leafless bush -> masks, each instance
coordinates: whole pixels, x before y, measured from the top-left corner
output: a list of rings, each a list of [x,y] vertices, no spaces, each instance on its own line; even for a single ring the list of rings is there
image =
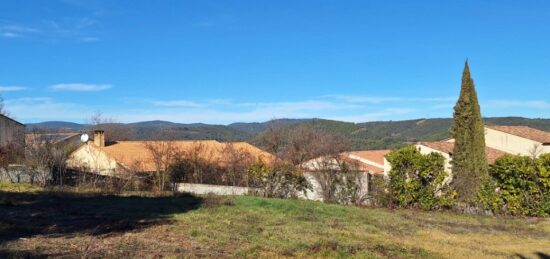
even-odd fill
[[[315,179],[319,183],[324,201],[328,203],[353,204],[362,204],[365,200],[367,196],[366,189],[368,182],[368,174],[360,171],[357,162],[347,159],[340,155],[335,155],[331,156],[325,156],[310,162],[308,166],[309,172]]]
[[[282,128],[278,128],[274,126],[269,126],[267,130],[263,132],[260,138],[261,144],[266,150],[281,159],[289,162],[295,165],[299,165],[309,160],[317,157],[337,154],[343,151],[349,150],[350,145],[349,141],[342,136],[336,134],[332,134],[315,128],[309,124],[303,124],[286,132]]]
[[[296,166],[300,170],[306,171],[313,176],[320,186],[322,196],[326,202],[337,203],[353,204],[361,203],[366,199],[366,195],[365,191],[368,177],[366,173],[360,172],[357,163],[350,160],[344,160],[341,153],[350,149],[350,143],[344,137],[317,129],[312,125],[307,123],[298,126],[285,133],[279,128],[274,128],[270,127],[263,133],[261,138],[263,147],[277,154],[279,158]],[[306,162],[314,160],[314,168],[303,168]]]
[[[56,183],[60,185],[64,185],[65,175],[67,170],[66,166],[66,162],[72,152],[75,150],[76,146],[62,142],[56,142],[51,139],[41,139],[36,136],[29,139],[37,140],[39,141],[28,141],[25,145],[25,162],[24,162],[27,172],[31,178],[31,182],[37,181],[37,183],[43,186],[47,185],[49,183]],[[39,135],[39,133],[31,133],[34,134]]]
[[[159,191],[164,191],[170,179],[169,171],[168,169],[173,163],[176,152],[173,142],[169,141],[146,141],[145,145],[147,149],[151,154],[152,160],[155,166],[155,179],[156,185]]]
[[[224,167],[222,169],[225,182],[233,186],[247,186],[248,182],[245,171],[247,168],[251,166],[254,161],[253,155],[249,152],[241,148],[236,147],[233,143],[227,143],[221,151],[224,157],[222,161],[218,162]]]
[[[259,138],[262,145],[266,151],[278,157],[282,157],[283,150],[286,142],[285,139],[285,134],[282,128],[278,127],[270,123],[265,131],[261,133]]]
[[[260,194],[265,197],[286,198],[297,197],[299,193],[306,193],[307,190],[311,189],[311,185],[301,173],[297,172],[293,166],[287,163],[278,163],[269,165],[260,160],[252,165],[247,171],[250,181],[250,186],[260,190]]]

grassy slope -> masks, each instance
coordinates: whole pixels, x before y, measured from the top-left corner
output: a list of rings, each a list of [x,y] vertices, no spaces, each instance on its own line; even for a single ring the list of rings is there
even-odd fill
[[[441,212],[424,212],[409,210],[371,209],[324,204],[310,201],[267,199],[255,197],[215,197],[199,198],[200,206],[191,208],[193,197],[133,197],[90,195],[76,198],[68,194],[52,193],[22,198],[19,193],[0,193],[11,200],[10,205],[0,205],[0,215],[4,218],[21,212],[19,219],[29,222],[18,222],[33,235],[26,235],[9,223],[0,226],[0,236],[20,235],[16,238],[0,240],[0,256],[43,255],[72,257],[81,255],[95,257],[152,257],[156,255],[172,257],[186,256],[209,257],[279,257],[283,256],[306,257],[345,257],[349,256],[366,257],[423,258],[456,258],[505,257],[517,254],[532,257],[535,253],[550,254],[550,221],[541,219],[499,218],[463,215]],[[29,206],[35,206],[38,212],[33,212]],[[31,229],[40,225],[40,232]],[[45,210],[40,208],[39,203],[44,203]],[[30,199],[35,203],[29,203],[24,199]]]

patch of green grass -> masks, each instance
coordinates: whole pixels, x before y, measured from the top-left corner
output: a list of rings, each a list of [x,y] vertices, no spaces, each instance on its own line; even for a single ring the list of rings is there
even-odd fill
[[[414,257],[430,257],[431,253],[422,249],[396,245],[387,242],[379,235],[410,235],[414,233],[415,226],[410,222],[392,217],[390,212],[379,210],[367,210],[362,208],[334,205],[329,205],[317,202],[293,200],[267,199],[243,196],[234,198],[236,206],[224,206],[212,208],[204,208],[184,214],[176,215],[175,219],[183,225],[194,223],[201,226],[201,242],[226,244],[231,242],[240,244],[235,254],[245,256],[277,255],[290,256],[300,256],[313,255],[325,257],[337,257],[355,255]],[[190,230],[190,235],[195,236],[194,230]]]
[[[399,210],[377,209],[325,204],[311,201],[272,199],[241,196],[229,197],[213,196],[195,197],[187,195],[157,197],[153,195],[135,196],[122,195],[78,194],[73,196],[59,193],[46,192],[32,195],[13,193],[13,205],[1,205],[0,216],[0,236],[25,233],[25,240],[14,238],[0,245],[0,258],[3,250],[9,254],[23,254],[33,256],[104,257],[231,257],[270,258],[274,257],[387,258],[471,258],[524,256],[534,257],[538,254],[550,254],[550,223],[547,219],[491,217],[456,214],[449,212],[430,212],[414,210]],[[28,226],[24,230],[17,226]]]
[[[4,182],[0,181],[0,191],[11,192],[37,192],[43,190],[41,187],[27,183],[16,183]]]

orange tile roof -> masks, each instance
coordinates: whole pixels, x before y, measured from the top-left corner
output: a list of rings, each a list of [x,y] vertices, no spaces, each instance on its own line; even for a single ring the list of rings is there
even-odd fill
[[[344,152],[340,154],[340,159],[341,159],[349,164],[353,165],[357,170],[365,172],[371,172],[377,174],[384,174],[384,168],[369,164],[357,159],[356,157],[376,163],[382,165],[384,164],[384,156],[390,152],[390,150],[368,150],[366,151],[356,151]],[[350,156],[354,154],[355,158]],[[310,168],[307,170],[315,170]],[[331,159],[330,156],[326,158]],[[315,159],[320,159],[319,157]]]
[[[532,140],[546,144],[550,144],[550,132],[543,131],[525,126],[485,126],[488,128],[506,133],[517,136]]]
[[[384,158],[387,154],[391,152],[391,150],[367,150],[363,151],[355,151],[347,152],[347,154],[356,156],[366,160],[369,160],[375,163],[383,165],[384,163]]]
[[[360,170],[362,171],[371,172],[377,174],[383,174],[384,172],[384,168],[381,168],[373,165],[362,163],[361,164],[359,167]]]
[[[159,145],[164,144],[169,145],[176,150],[182,152],[191,152],[194,150],[199,150],[198,153],[201,158],[222,165],[227,161],[227,154],[224,154],[224,149],[230,143],[222,143],[211,140],[205,141],[119,141],[114,144],[100,148],[104,152],[118,163],[128,168],[134,168],[141,171],[148,172],[156,171],[156,167],[151,152],[147,147],[147,143],[154,145]],[[267,162],[271,161],[272,155],[256,147],[244,142],[233,142],[233,147],[237,150],[250,153],[255,160],[261,158]]]
[[[438,141],[440,142],[421,142],[420,144],[428,147],[448,154],[452,156],[454,146],[454,142]],[[492,165],[495,161],[495,160],[506,154],[507,153],[496,149],[494,149],[486,146],[485,151],[487,162]]]

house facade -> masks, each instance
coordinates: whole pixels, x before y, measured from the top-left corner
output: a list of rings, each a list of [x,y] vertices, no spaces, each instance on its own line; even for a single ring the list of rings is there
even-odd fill
[[[454,146],[454,141],[450,140],[445,141],[431,142],[422,142],[415,145],[415,147],[419,150],[421,154],[440,153],[445,159],[445,171],[447,172],[447,176],[443,183],[451,182],[452,176],[452,167],[451,163]],[[506,152],[489,147],[485,147],[485,151],[487,163],[490,165],[494,163],[497,159],[506,154]]]
[[[487,161],[489,165],[493,164],[498,158],[506,154],[528,156],[539,156],[542,154],[550,153],[550,133],[540,130],[524,126],[485,126],[485,141],[486,147],[485,151]],[[446,182],[449,182],[452,178],[452,167],[451,163],[454,146],[454,139],[448,139],[443,141],[427,142],[421,142],[414,145],[423,154],[428,154],[433,152],[441,154],[445,159],[445,169],[448,174]],[[384,162],[384,174],[387,176],[392,167],[386,159]]]
[[[320,174],[325,173],[337,173],[341,170],[343,162],[347,164],[348,169],[354,172],[360,184],[359,197],[367,197],[370,187],[371,180],[373,176],[384,176],[384,156],[388,154],[391,150],[369,150],[367,151],[355,151],[342,153],[335,157],[321,157],[310,160],[300,165],[304,176],[311,185],[311,190],[307,190],[305,194],[300,193],[298,198],[320,201],[324,201],[323,190]]]
[[[227,154],[224,153],[229,145],[240,152],[245,152],[251,155],[253,159],[262,159],[265,161],[272,159],[272,155],[256,147],[244,142],[222,143],[214,140],[196,141],[120,141],[107,145],[105,143],[105,136],[103,131],[95,131],[93,139],[76,149],[70,156],[67,162],[67,166],[71,169],[79,171],[83,171],[108,176],[115,176],[127,173],[152,173],[158,170],[165,170],[165,168],[159,168],[151,151],[149,145],[154,145],[168,147],[177,153],[194,152],[202,159],[216,163],[222,166],[227,162]]]
[[[538,156],[546,153],[550,153],[550,132],[548,132],[524,126],[485,126],[485,132],[486,146],[512,154],[516,155],[531,156]]]
[[[13,144],[17,146],[23,148],[25,141],[25,125],[15,120],[4,115],[0,115],[0,148],[5,147],[8,145]]]

